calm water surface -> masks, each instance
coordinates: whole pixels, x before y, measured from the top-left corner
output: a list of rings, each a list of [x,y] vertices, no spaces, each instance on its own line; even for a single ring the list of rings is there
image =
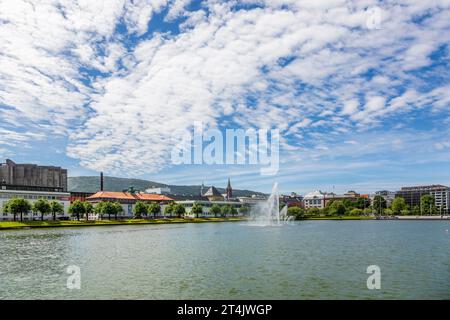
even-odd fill
[[[128,226],[55,229],[38,229],[0,232],[0,299],[446,299],[450,298],[450,221],[307,221],[281,227],[252,227],[242,223],[216,223],[146,226]],[[366,284],[367,277],[366,270],[369,265],[378,265],[381,269],[381,290],[368,290]],[[79,266],[81,271],[81,290],[66,288],[67,277],[66,268],[70,265]]]

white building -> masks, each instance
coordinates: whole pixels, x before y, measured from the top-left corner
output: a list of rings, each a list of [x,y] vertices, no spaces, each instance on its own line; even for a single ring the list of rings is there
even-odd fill
[[[58,218],[64,217],[68,217],[68,211],[70,204],[70,193],[66,192],[37,191],[12,190],[0,189],[0,220],[13,220],[14,217],[13,214],[5,213],[3,210],[4,203],[13,198],[22,198],[29,201],[32,204],[39,199],[46,199],[50,201],[57,201],[61,203],[64,207],[64,214],[58,215]],[[23,215],[23,220],[37,220],[41,217],[40,213],[34,213],[31,211]],[[45,216],[44,215],[44,219],[49,220],[53,218],[52,214],[49,214]]]
[[[168,187],[152,187],[144,191],[149,194],[154,194],[167,195],[171,193],[171,189]]]
[[[325,207],[326,203],[325,204],[327,194],[319,190],[316,190],[305,195],[303,199],[305,209],[314,208],[322,209]]]

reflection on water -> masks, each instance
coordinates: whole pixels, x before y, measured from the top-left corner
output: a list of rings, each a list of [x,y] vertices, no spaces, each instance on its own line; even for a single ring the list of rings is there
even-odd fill
[[[274,228],[250,227],[241,223],[211,223],[199,224],[124,226],[8,231],[0,232],[0,298],[17,299],[120,299],[347,299],[404,299],[429,298],[447,299],[450,288],[449,254],[450,250],[449,221],[307,221]],[[368,290],[366,268],[374,264],[380,266],[382,275],[381,290]],[[81,290],[66,289],[67,274],[66,269],[70,264],[81,267]]]

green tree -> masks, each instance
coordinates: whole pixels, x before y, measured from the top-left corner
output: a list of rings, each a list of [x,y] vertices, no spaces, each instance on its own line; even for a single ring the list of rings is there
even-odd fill
[[[45,220],[44,219],[44,215],[48,215],[46,214],[50,213],[51,209],[49,201],[47,199],[39,198],[33,205],[33,210],[40,213],[41,215],[41,221]]]
[[[415,216],[421,215],[421,213],[420,206],[416,205],[417,206],[414,206],[412,211],[413,215],[417,215]]]
[[[164,215],[170,215],[168,216],[172,217],[173,211],[175,205],[174,202],[170,202],[166,207],[165,205],[164,211]]]
[[[84,213],[85,215],[86,221],[90,220],[89,219],[89,214],[93,212],[94,209],[92,204],[89,202],[85,202],[87,201],[83,202],[84,207],[85,211]]]
[[[329,214],[333,216],[341,216],[345,214],[346,210],[346,208],[342,201],[333,201],[328,210]]]
[[[295,220],[299,220],[303,218],[305,215],[305,210],[297,206],[290,206],[292,207],[288,207],[287,211],[287,215],[290,216],[294,217]]]
[[[69,207],[69,213],[76,217],[78,221],[80,218],[85,212],[85,207],[82,201],[78,200],[75,200]]]
[[[392,215],[394,214],[393,210],[389,209],[391,208],[387,208],[383,210],[384,215]]]
[[[396,197],[393,201],[391,205],[391,209],[395,215],[401,215],[402,213],[402,211],[406,210],[408,207],[403,197]]]
[[[230,212],[232,217],[236,216],[238,213],[238,211],[235,206],[231,206],[230,204]]]
[[[160,207],[159,203],[154,202],[150,204],[149,204],[148,208],[148,212],[153,215],[153,218],[156,219],[157,215],[160,215],[161,211],[161,205]]]
[[[118,219],[118,215],[119,213],[123,213],[123,209],[120,203],[118,202],[113,202],[113,207],[115,219],[116,220]]]
[[[13,214],[13,220],[16,221],[16,218],[17,214],[20,214],[20,221],[23,221],[23,215],[24,213],[28,213],[32,208],[32,206],[29,201],[26,200],[22,198],[13,198],[8,201],[7,202],[6,206],[9,213]]]
[[[54,222],[56,219],[56,215],[64,213],[64,205],[57,201],[54,200],[49,203],[50,207],[50,213],[52,214]]]
[[[141,201],[137,201],[134,207],[134,216],[139,219],[147,215],[149,207],[143,202]]]
[[[373,204],[372,205],[374,210],[379,214],[380,214],[384,211],[383,210],[387,208],[387,203],[383,196],[377,195],[376,195],[373,200]]]
[[[350,209],[349,214],[352,216],[358,216],[363,215],[364,211],[364,210],[359,208],[355,208],[351,210]]]
[[[185,212],[185,208],[184,206],[180,204],[175,204],[177,205],[174,205],[173,209],[173,213],[177,215],[178,218],[181,218],[182,214],[184,217]]]
[[[307,209],[306,213],[310,216],[316,216],[320,215],[320,209],[318,208],[312,207],[314,208],[311,208]],[[327,210],[325,213],[326,214],[328,214]]]
[[[247,204],[243,204],[245,205],[242,205],[239,209],[240,214],[244,216],[245,216],[250,212],[250,208]]]
[[[103,208],[105,202],[101,201],[103,202],[100,202],[95,205],[93,210],[96,215],[97,213],[100,217],[104,217],[103,216],[104,213]]]
[[[221,214],[223,217],[227,217],[226,216],[231,214],[231,205],[230,205],[226,204],[228,205],[223,205],[221,208]]]
[[[213,204],[210,209],[209,212],[213,214],[214,214],[215,217],[221,213],[221,208],[217,204]]]
[[[198,218],[199,214],[202,214],[203,212],[203,207],[199,204],[198,203],[194,203],[191,209],[191,212],[196,215],[196,218]]]
[[[435,204],[435,198],[431,195],[423,195],[420,200],[420,202],[422,214],[430,215],[432,214],[436,214],[437,212],[437,210]]]

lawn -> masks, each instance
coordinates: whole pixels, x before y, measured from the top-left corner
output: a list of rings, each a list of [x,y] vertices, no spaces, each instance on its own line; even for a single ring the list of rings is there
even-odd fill
[[[26,221],[21,222],[19,221],[6,221],[0,222],[0,230],[15,229],[40,228],[53,227],[75,227],[94,226],[117,225],[153,224],[183,223],[219,222],[238,221],[242,221],[246,219],[238,217],[228,217],[226,218],[177,218],[155,219],[145,219],[107,220],[87,221],[83,220],[77,221]]]

